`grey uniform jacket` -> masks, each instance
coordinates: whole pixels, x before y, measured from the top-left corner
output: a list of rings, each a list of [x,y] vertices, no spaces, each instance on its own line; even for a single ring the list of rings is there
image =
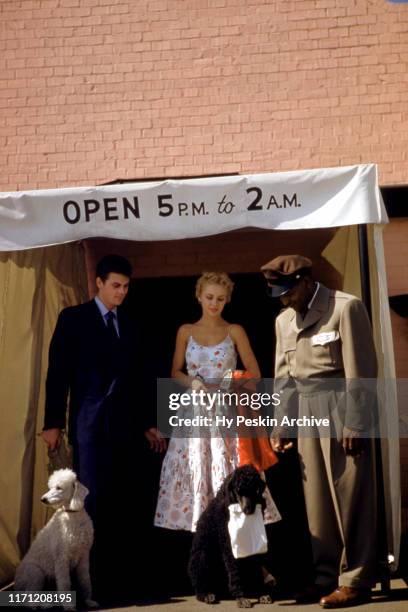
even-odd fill
[[[372,409],[372,395],[361,393],[363,379],[375,379],[377,372],[377,361],[370,323],[366,309],[361,300],[351,295],[320,285],[311,307],[304,318],[292,308],[287,308],[279,314],[276,320],[276,346],[275,379],[306,381],[313,379],[346,379],[354,389],[359,390],[358,401],[350,402],[344,425],[357,429],[363,429],[366,425],[366,410]],[[366,384],[365,389],[373,390],[373,384]],[[282,382],[281,387],[287,384]],[[363,405],[369,403],[370,407]]]

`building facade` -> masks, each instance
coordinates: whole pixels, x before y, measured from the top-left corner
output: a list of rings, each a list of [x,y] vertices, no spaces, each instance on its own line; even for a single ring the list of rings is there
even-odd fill
[[[0,4],[0,142],[0,191],[29,190],[157,178],[270,172],[377,162],[381,187],[399,187],[404,198],[408,199],[408,52],[408,5],[362,0],[163,0],[3,0]],[[205,267],[223,267],[232,272],[256,272],[268,255],[268,245],[248,233],[245,254],[240,254],[236,241],[214,239],[179,245],[170,253],[164,245],[134,247],[139,276],[156,276],[158,267],[165,276],[195,275]],[[398,217],[393,217],[384,234],[390,296],[408,294],[408,200]],[[392,312],[397,375],[408,379],[408,319]],[[407,527],[408,487],[408,443],[401,441],[404,523]],[[291,246],[301,251],[301,243]],[[95,246],[89,257],[101,247]]]

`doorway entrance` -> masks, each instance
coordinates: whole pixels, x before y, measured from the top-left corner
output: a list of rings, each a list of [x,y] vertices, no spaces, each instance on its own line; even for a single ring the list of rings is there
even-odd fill
[[[140,278],[132,280],[126,304],[132,316],[137,318],[139,326],[143,327],[146,339],[153,348],[153,356],[157,378],[170,377],[172,359],[178,327],[184,323],[194,323],[202,314],[195,295],[195,284],[198,276],[180,276],[174,277]],[[273,365],[275,341],[274,334],[274,321],[281,307],[277,300],[272,300],[267,296],[265,282],[260,273],[229,274],[235,285],[231,302],[226,305],[223,315],[228,322],[242,325],[247,333],[261,370],[262,377],[269,378],[273,377]],[[242,368],[242,364],[238,363],[238,368]]]
[[[169,378],[177,330],[181,324],[196,321],[201,317],[201,310],[195,295],[195,285],[198,275],[190,276],[143,278],[133,279],[125,306],[143,330],[144,339],[142,350],[147,350],[156,378]],[[289,453],[281,457],[278,465],[268,470],[267,477],[268,484],[282,516],[282,522],[269,526],[269,538],[280,555],[269,554],[268,565],[285,589],[291,587],[286,581],[292,582],[305,577],[310,570],[310,556],[307,527],[298,461],[295,453]],[[142,539],[146,542],[145,551],[151,550],[150,558],[145,565],[144,583],[157,593],[157,583],[151,585],[152,577],[161,576],[160,586],[164,591],[173,595],[187,594],[191,592],[191,586],[188,578],[187,567],[192,538],[190,532],[176,531],[152,527],[158,493],[162,457],[155,455],[146,448],[142,455],[145,482],[144,491]],[[274,329],[275,319],[282,307],[278,300],[272,300],[267,296],[264,278],[259,272],[229,274],[235,284],[231,302],[226,305],[223,315],[228,322],[241,324],[246,331],[259,364],[263,378],[272,378],[274,367],[275,333]],[[297,549],[297,563],[292,560],[292,552]],[[243,368],[242,364],[238,362],[238,368]]]

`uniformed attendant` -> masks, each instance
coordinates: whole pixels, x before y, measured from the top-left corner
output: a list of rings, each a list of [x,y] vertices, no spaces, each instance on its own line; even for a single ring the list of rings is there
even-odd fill
[[[301,418],[298,422],[310,424],[297,429],[298,451],[315,568],[315,582],[297,596],[298,603],[317,601],[325,608],[336,608],[363,603],[370,599],[371,588],[375,582],[376,542],[376,497],[373,440],[368,438],[374,412],[374,403],[369,382],[377,377],[377,363],[370,322],[365,308],[360,299],[336,290],[329,289],[312,278],[312,261],[297,254],[275,258],[260,268],[266,279],[271,297],[279,297],[285,309],[276,318],[276,349],[275,378],[282,398],[277,420],[285,424],[272,432],[272,448],[278,452],[284,452],[293,446],[293,429],[288,428],[289,418]]]

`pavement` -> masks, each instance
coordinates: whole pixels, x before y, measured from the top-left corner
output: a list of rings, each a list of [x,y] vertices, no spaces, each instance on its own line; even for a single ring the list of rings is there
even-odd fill
[[[125,606],[118,608],[105,608],[105,610],[117,610],[121,612],[125,612],[129,610],[145,610],[151,612],[218,612],[237,611],[237,607],[235,601],[221,601],[219,604],[209,605],[199,602],[192,596],[179,596],[163,602],[151,601],[138,602],[131,606]],[[408,588],[404,581],[396,578],[392,583],[390,596],[386,597],[382,595],[378,589],[373,592],[373,598],[371,603],[355,607],[350,607],[342,608],[342,610],[353,610],[361,612],[408,612]],[[278,612],[321,612],[322,608],[318,604],[298,605],[294,604],[293,600],[280,600],[272,604],[265,606],[260,604],[253,600],[254,604],[253,609],[263,610],[263,612]]]

